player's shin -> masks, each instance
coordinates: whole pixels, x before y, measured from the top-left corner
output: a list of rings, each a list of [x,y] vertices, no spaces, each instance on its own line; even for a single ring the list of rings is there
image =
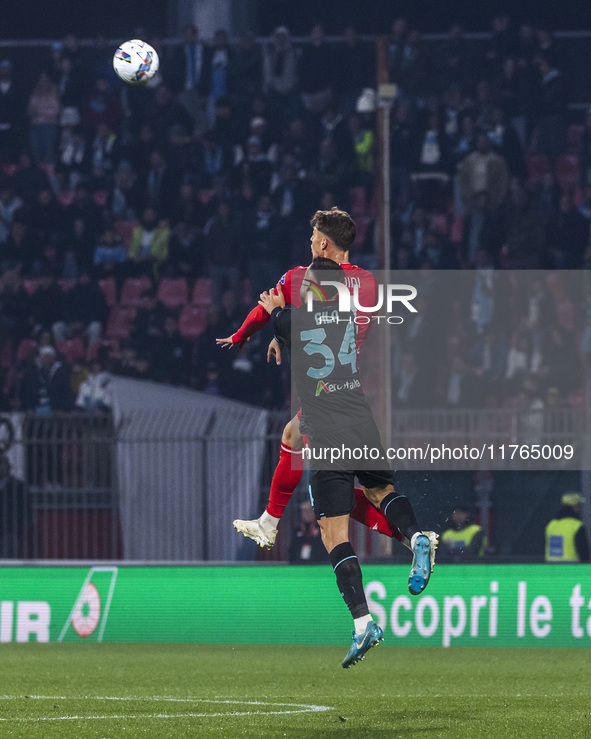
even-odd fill
[[[275,525],[283,515],[285,509],[302,476],[302,469],[303,465],[302,450],[295,449],[282,442],[279,461],[272,480],[266,514],[275,520]]]
[[[413,535],[420,531],[412,506],[409,500],[406,496],[392,492],[384,497],[380,504],[381,511],[384,515],[407,539],[412,540]]]
[[[354,550],[350,542],[344,542],[334,547],[330,553],[330,558],[336,578],[339,590],[354,620],[356,633],[363,633],[367,624],[372,620],[369,611],[363,587],[361,568]]]

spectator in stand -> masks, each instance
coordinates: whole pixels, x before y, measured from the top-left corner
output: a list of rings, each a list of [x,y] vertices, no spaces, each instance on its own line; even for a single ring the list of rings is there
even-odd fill
[[[449,408],[473,408],[478,406],[479,394],[480,389],[478,379],[471,369],[467,367],[463,359],[460,355],[455,355],[452,359],[445,390],[444,405]]]
[[[582,189],[591,184],[591,107],[586,112],[584,126],[579,145],[578,155],[579,163],[579,185]]]
[[[172,232],[169,247],[169,260],[163,271],[168,277],[184,277],[191,281],[195,278],[203,274],[206,257],[203,235],[193,222],[182,220],[178,220]]]
[[[410,102],[402,101],[397,101],[393,112],[390,136],[390,165],[392,202],[396,204],[399,211],[403,211],[408,204],[410,195],[410,173],[413,160],[413,131]]]
[[[107,206],[110,216],[115,221],[131,222],[136,221],[141,208],[141,186],[137,174],[130,163],[126,159],[119,162],[115,171],[113,181],[108,195]]]
[[[199,199],[195,185],[190,175],[186,175],[180,186],[177,199],[173,207],[171,219],[173,224],[183,221],[202,230],[207,216],[207,209]]]
[[[488,131],[488,135],[495,149],[503,158],[507,165],[509,175],[518,177],[521,181],[525,181],[527,174],[524,153],[519,137],[515,129],[508,120],[505,110],[501,106],[497,105],[493,108],[492,119],[493,127]]]
[[[505,111],[510,122],[515,129],[523,149],[528,147],[531,124],[533,101],[533,89],[535,88],[531,65],[523,69],[512,55],[504,59],[501,73],[495,84],[495,92],[498,103]]]
[[[476,149],[477,133],[475,118],[473,113],[469,110],[464,110],[458,117],[458,130],[455,136],[451,138],[451,149],[452,171],[455,171],[460,162]],[[457,210],[459,215],[461,212],[461,204]]]
[[[174,385],[188,385],[191,374],[192,364],[192,344],[182,337],[179,331],[177,317],[170,314],[166,316],[161,334],[154,338],[152,346],[152,378],[156,381]]]
[[[30,125],[30,133],[31,149],[36,162],[42,165],[55,165],[56,155],[58,127],[60,118],[60,101],[58,88],[52,81],[47,72],[43,71],[39,76],[28,102],[27,109]]]
[[[582,514],[582,506],[586,501],[579,491],[568,491],[561,496],[561,506],[556,514],[546,527],[545,532],[546,545],[545,550],[545,562],[566,563],[571,562],[590,563],[590,552],[587,531],[581,520]]]
[[[23,141],[24,117],[26,103],[26,97],[21,83],[13,78],[13,66],[10,60],[5,59],[0,62],[0,164],[9,163],[14,163]]]
[[[119,98],[114,92],[110,80],[106,78],[100,78],[95,82],[94,89],[82,105],[81,114],[81,118],[82,124],[90,137],[95,137],[100,123],[105,123],[109,129],[114,131],[119,130],[122,120],[122,111]]]
[[[316,151],[312,145],[311,138],[308,134],[307,126],[302,118],[297,118],[290,123],[285,131],[284,138],[281,149],[281,157],[290,156],[298,169],[299,176],[305,176],[314,161]]]
[[[424,51],[422,45],[422,39],[420,31],[414,28],[409,31],[405,46],[399,72],[399,82],[402,94],[412,99],[419,98],[427,92],[428,66]]]
[[[288,251],[285,244],[281,240],[281,225],[270,196],[263,193],[258,199],[257,208],[254,218],[245,237],[245,243],[248,249],[247,256],[248,272],[251,279],[252,291],[255,296],[273,287],[281,273],[281,266],[285,261]]]
[[[230,204],[227,200],[220,200],[217,206],[216,212],[205,225],[205,241],[209,274],[213,284],[213,302],[217,303],[225,289],[237,290],[240,282],[242,256],[240,246],[244,237]]]
[[[474,201],[474,195],[480,191],[488,191],[490,199],[490,207],[494,210],[504,201],[507,192],[509,176],[505,160],[492,150],[492,143],[486,133],[482,132],[477,137],[477,149],[466,157],[458,166],[458,182],[460,194],[464,207],[468,208]]]
[[[207,102],[207,110],[210,124],[214,123],[214,111],[215,103],[219,98],[229,96],[230,92],[229,85],[229,71],[232,66],[232,51],[229,45],[228,36],[225,29],[217,29],[214,33],[212,46],[206,49],[205,61],[203,74],[204,74],[205,91],[208,97]]]
[[[166,82],[177,96],[180,102],[184,105],[192,119],[198,120],[201,115],[205,90],[204,66],[206,50],[205,46],[201,40],[198,27],[192,24],[186,24],[183,29],[181,42],[175,46],[171,58],[170,65],[165,76]]]
[[[23,201],[14,193],[10,179],[5,176],[0,182],[0,245],[5,244],[9,236],[11,226],[14,220],[16,215],[23,206]]]
[[[352,186],[361,186],[365,188],[368,201],[373,193],[373,182],[375,147],[375,128],[367,113],[365,116],[358,113],[352,113],[349,117],[347,123],[353,144],[354,156],[351,182]]]
[[[13,189],[16,195],[22,199],[28,205],[38,197],[40,190],[51,187],[49,179],[45,171],[38,166],[33,160],[29,151],[25,149],[20,152],[18,159],[18,167],[11,179]]]
[[[135,265],[130,272],[139,275],[144,274],[155,280],[159,278],[159,271],[161,267],[168,259],[168,248],[170,233],[169,229],[163,221],[159,223],[157,211],[152,207],[146,207],[142,213],[140,224],[133,229],[128,253],[128,257]]]
[[[0,276],[0,337],[10,339],[16,347],[26,336],[29,328],[26,320],[28,309],[28,296],[22,284],[22,280],[16,270],[4,270]]]
[[[167,314],[167,310],[161,302],[156,300],[154,288],[143,291],[140,297],[140,304],[134,322],[129,345],[142,354],[151,354],[155,340],[163,334],[162,333],[165,318]]]
[[[94,251],[93,260],[93,268],[92,272],[95,279],[100,280],[110,277],[115,277],[119,283],[122,281],[121,270],[117,267],[124,264],[127,258],[127,250],[122,244],[120,238],[116,233],[112,227],[108,227],[99,238]]]
[[[374,48],[360,39],[358,31],[353,26],[347,26],[343,31],[344,41],[334,50],[334,63],[338,73],[335,78],[335,88],[337,109],[346,117],[355,111],[356,103],[364,88],[373,88],[375,84],[376,66]]]
[[[176,199],[181,179],[181,175],[169,165],[161,150],[155,148],[150,155],[149,168],[144,177],[140,187],[143,195],[142,199],[144,203],[159,211],[163,217],[169,217]]]
[[[63,57],[59,62],[57,67],[50,71],[50,75],[57,87],[59,92],[62,109],[78,116],[84,93],[85,85],[85,78],[80,66],[74,66],[70,57]],[[112,57],[110,60],[112,69]]]
[[[391,82],[398,83],[400,80],[400,75],[404,57],[404,51],[406,46],[408,35],[407,23],[405,19],[401,18],[397,18],[392,25],[388,43],[388,60],[389,78]]]
[[[67,236],[57,260],[56,261],[56,268],[59,262],[61,270],[61,279],[76,279],[81,271],[90,271],[93,261],[96,244],[96,236],[89,229],[86,222],[83,218],[78,218],[73,221],[70,233]]]
[[[110,409],[112,405],[112,397],[111,386],[112,374],[106,370],[101,360],[95,359],[90,364],[90,369],[87,379],[81,383],[75,403],[76,408],[86,411],[96,412]]]
[[[544,332],[541,347],[540,376],[547,387],[557,387],[562,394],[566,396],[575,388],[580,385],[581,380],[580,365],[575,339],[572,333],[561,326],[553,325],[548,331]]]
[[[323,546],[319,528],[312,505],[307,499],[300,505],[301,519],[297,529],[293,533],[289,549],[289,560],[290,564],[301,564],[325,562],[329,560],[325,547]]]
[[[321,126],[321,139],[328,139],[334,143],[338,157],[350,166],[353,161],[355,153],[351,134],[348,128],[346,119],[336,108],[331,102],[326,107],[324,112],[320,120]]]
[[[405,353],[402,357],[400,372],[395,381],[395,385],[393,389],[393,401],[396,407],[403,408],[420,408],[429,406],[430,398],[422,375],[417,365],[415,356],[411,353]]]
[[[462,28],[457,22],[450,27],[443,56],[443,64],[439,70],[434,70],[439,76],[439,84],[442,89],[455,85],[459,86],[460,90],[465,91],[471,87],[473,71],[474,66],[471,57],[463,32]]]
[[[232,167],[232,154],[230,149],[222,145],[215,131],[209,131],[202,135],[201,140],[194,145],[194,168],[199,179],[199,184],[204,188],[211,188],[215,179],[221,177],[226,177],[230,174]]]
[[[248,139],[246,155],[244,159],[237,167],[236,180],[240,183],[247,181],[251,184],[256,195],[258,196],[270,193],[272,172],[272,166],[262,150],[260,138],[252,136]]]
[[[263,92],[269,96],[271,106],[276,116],[283,122],[297,116],[297,100],[295,92],[297,81],[297,60],[295,51],[291,42],[289,30],[284,26],[279,26],[274,30],[269,44],[265,46],[263,58]]]
[[[284,163],[278,173],[278,183],[273,192],[273,205],[282,225],[283,238],[288,239],[302,238],[302,221],[306,221],[306,216],[311,210],[310,196],[308,184],[298,176],[297,167],[287,156]]]
[[[44,346],[39,350],[37,358],[28,370],[23,378],[20,390],[20,408],[24,411],[36,411],[38,415],[47,415],[53,411],[61,411],[66,412],[72,409],[73,397],[70,381],[70,367],[58,360],[55,349],[50,346]]]
[[[8,237],[5,243],[0,245],[0,269],[3,273],[7,270],[15,270],[20,274],[31,274],[39,270],[42,258],[42,246],[39,241],[31,232],[24,214],[18,214],[11,225]]]
[[[334,78],[333,61],[333,55],[325,39],[323,26],[317,23],[312,27],[308,43],[303,47],[298,62],[298,76],[300,84],[302,106],[312,115],[320,115],[332,99]]]
[[[230,95],[238,111],[246,111],[250,100],[257,94],[261,92],[262,86],[262,55],[259,47],[256,43],[255,34],[251,31],[245,31],[240,36],[238,46],[230,56],[228,74],[228,84]]]
[[[543,54],[547,59],[551,67],[561,69],[563,60],[554,38],[550,29],[545,27],[539,27],[536,32],[537,40],[537,52],[534,56],[534,62],[537,54]]]
[[[540,53],[535,56],[535,63],[540,75],[541,79],[536,98],[536,151],[540,154],[546,155],[552,163],[564,152],[565,146],[567,105],[568,101],[566,86],[562,73],[554,67],[550,57]]]
[[[576,207],[571,192],[565,192],[560,197],[558,217],[549,222],[545,233],[546,245],[550,266],[559,269],[577,269],[582,265],[584,252],[589,240],[589,222]]]
[[[78,126],[63,126],[57,157],[57,174],[59,179],[61,190],[73,192],[78,183],[90,174],[92,159],[91,148],[82,128]]]
[[[103,214],[98,206],[91,199],[89,187],[85,182],[80,182],[75,188],[73,201],[66,209],[65,217],[73,225],[79,219],[83,220],[85,224],[85,230],[93,239],[102,231],[104,224]]]
[[[52,328],[56,343],[84,335],[87,339],[89,347],[100,341],[108,311],[103,293],[97,282],[91,281],[90,274],[87,270],[82,270],[74,286],[64,293],[60,314],[60,319],[53,324]]]
[[[486,79],[481,79],[476,86],[476,98],[474,104],[474,108],[477,127],[482,131],[487,132],[493,127],[493,120],[494,92],[491,82]]]
[[[187,111],[185,107],[175,99],[170,90],[166,85],[162,83],[156,89],[154,93],[154,102],[152,110],[150,112],[150,124],[154,133],[155,145],[163,150],[167,147],[168,134],[172,126],[176,125],[181,126],[186,135],[190,135],[193,129],[194,121]],[[153,150],[154,145],[150,144],[149,151]]]
[[[91,160],[93,168],[99,168],[110,175],[114,172],[115,166],[119,158],[119,144],[117,135],[105,122],[101,122],[97,126],[96,134],[91,143]]]
[[[516,39],[511,25],[509,16],[505,14],[499,13],[494,16],[492,20],[492,36],[488,42],[485,54],[486,67],[485,72],[489,79],[494,79],[501,70],[504,59],[514,53],[516,45]]]
[[[64,209],[56,199],[51,187],[46,187],[41,190],[34,201],[29,201],[30,206],[29,213],[29,222],[35,239],[42,243],[50,243],[51,239],[60,240],[65,236]]]
[[[308,175],[308,180],[315,191],[317,198],[320,193],[328,190],[333,192],[339,198],[343,197],[346,186],[346,180],[348,173],[347,163],[339,158],[336,147],[333,141],[329,139],[324,139],[320,144],[317,158],[310,168]]]
[[[10,461],[4,454],[0,454],[0,558],[15,559],[25,554],[21,552],[21,547],[25,541],[32,521],[32,512],[30,508],[27,492],[23,481],[12,475]]]
[[[435,111],[428,111],[422,125],[417,126],[417,132],[412,143],[411,178],[416,195],[417,202],[430,211],[437,210],[444,211],[449,188],[451,165],[449,142],[443,130],[439,114]]]

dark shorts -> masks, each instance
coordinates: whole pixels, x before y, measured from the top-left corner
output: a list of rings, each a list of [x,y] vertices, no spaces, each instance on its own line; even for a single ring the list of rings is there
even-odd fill
[[[354,427],[330,432],[324,432],[320,435],[310,435],[311,458],[310,467],[310,493],[316,517],[333,517],[349,514],[355,506],[354,489],[356,476],[362,486],[372,489],[394,484],[394,476],[381,443],[380,434],[372,417]],[[319,459],[314,456],[317,450],[332,449],[345,451],[344,458],[330,460],[325,458]],[[374,459],[370,459],[369,455],[357,460],[354,454],[347,456],[347,450],[362,450],[365,448],[374,450]]]
[[[372,472],[363,470],[357,473],[349,471],[337,470],[310,470],[310,497],[317,519],[324,517],[330,518],[350,514],[355,507],[355,477],[357,476],[361,485],[368,488],[380,488],[390,485],[394,485],[394,477],[392,471],[386,470]]]

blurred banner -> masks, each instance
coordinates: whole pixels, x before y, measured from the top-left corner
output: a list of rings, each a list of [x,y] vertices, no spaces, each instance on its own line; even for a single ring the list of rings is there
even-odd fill
[[[315,644],[347,644],[352,623],[335,586],[329,566],[118,567],[113,565],[90,567],[0,567],[0,642],[53,642],[70,641]],[[425,594],[412,598],[407,591],[408,566],[364,566],[364,581],[371,612],[384,630],[386,645],[469,646],[541,646],[562,647],[591,646],[591,568],[587,565],[510,565],[438,566]],[[326,628],[318,631],[319,617]],[[260,628],[272,622],[273,629]]]

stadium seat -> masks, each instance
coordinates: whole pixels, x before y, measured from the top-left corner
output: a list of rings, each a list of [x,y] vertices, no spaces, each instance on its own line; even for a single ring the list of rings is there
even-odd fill
[[[132,325],[136,315],[136,309],[132,307],[126,307],[114,306],[111,309],[105,333],[106,338],[127,338],[131,335]]]
[[[60,191],[57,198],[59,203],[63,206],[66,207],[72,204],[73,200],[73,192],[65,190],[67,191]]]
[[[61,341],[56,343],[56,350],[63,355],[67,361],[71,363],[78,359],[82,358],[86,355],[84,341],[79,337],[73,339]]]
[[[351,214],[354,216],[366,215],[368,207],[366,191],[364,187],[354,187],[349,189],[349,197]]]
[[[528,153],[526,156],[526,164],[528,175],[528,179],[527,183],[528,187],[533,189],[541,182],[543,175],[550,171],[548,159],[545,155],[540,155]]]
[[[37,342],[31,339],[23,339],[20,343],[17,349],[16,356],[16,360],[24,360],[29,358],[31,354],[37,347]]]
[[[112,354],[119,355],[120,351],[120,343],[119,339],[113,338],[109,338],[93,343],[89,348],[87,354],[88,360],[91,361],[97,358],[99,351],[103,348],[108,348]]]
[[[97,206],[101,207],[105,207],[107,203],[108,195],[108,190],[98,190],[93,193],[92,197],[93,201]]]
[[[192,305],[187,305],[181,311],[179,319],[179,333],[185,338],[196,338],[205,330],[207,318],[207,310],[203,307]]]
[[[115,279],[111,277],[99,281],[99,286],[104,295],[107,306],[111,307],[117,304],[117,288]]]
[[[114,231],[119,237],[122,243],[126,246],[128,246],[131,240],[133,229],[137,225],[137,222],[134,222],[118,220],[114,222]]]
[[[580,125],[572,124],[567,127],[567,152],[570,154],[578,154],[581,138],[584,130],[584,126]]]
[[[23,285],[24,289],[29,296],[33,295],[40,285],[40,281],[37,279],[23,279]]]
[[[66,293],[76,285],[76,280],[74,279],[59,279],[58,283],[63,292]]]
[[[191,304],[195,306],[208,306],[212,304],[212,281],[208,278],[198,278],[195,283],[192,294]]]
[[[136,308],[141,306],[141,297],[142,293],[152,288],[152,284],[150,280],[147,276],[136,278],[128,278],[124,281],[121,294],[120,303],[120,307],[129,307]]]
[[[169,309],[174,310],[180,308],[188,303],[188,285],[185,279],[181,277],[176,279],[168,278],[163,278],[160,282],[157,292],[157,299]]]
[[[555,173],[556,179],[562,190],[569,192],[573,190],[577,186],[579,177],[579,166],[578,157],[573,155],[563,155],[557,159],[555,167]]]

